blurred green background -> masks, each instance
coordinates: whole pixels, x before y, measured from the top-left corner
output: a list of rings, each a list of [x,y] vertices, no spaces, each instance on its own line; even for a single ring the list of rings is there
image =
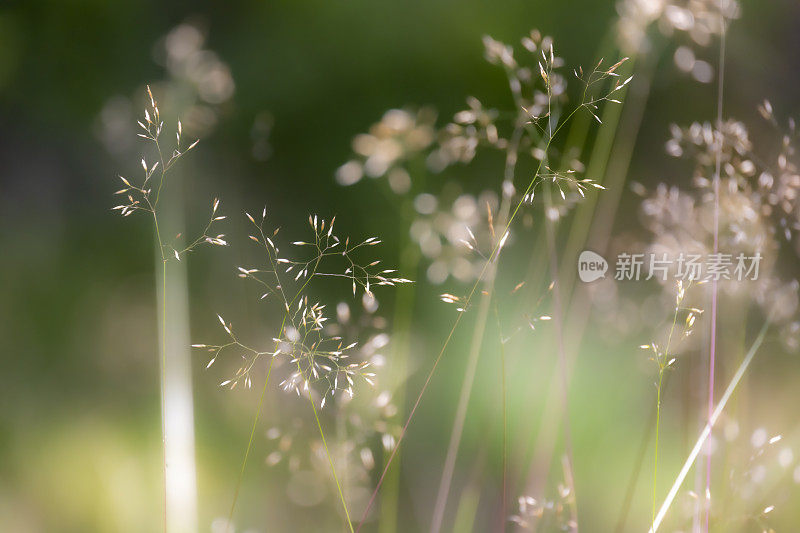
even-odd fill
[[[157,531],[161,520],[161,470],[156,319],[151,232],[142,218],[123,219],[111,212],[117,175],[135,172],[139,159],[133,120],[144,106],[144,84],[172,88],[173,102],[196,102],[187,130],[202,142],[179,170],[189,225],[202,223],[211,198],[221,196],[231,248],[199,250],[188,263],[193,343],[220,340],[215,312],[253,331],[269,320],[258,305],[256,292],[235,276],[234,267],[251,259],[242,210],[259,211],[264,204],[286,230],[301,231],[308,213],[335,216],[343,234],[382,237],[384,263],[398,264],[407,225],[394,197],[370,182],[347,188],[335,183],[334,171],[351,157],[350,140],[395,107],[432,105],[443,124],[474,94],[490,105],[508,105],[508,90],[500,70],[483,60],[482,35],[513,43],[534,28],[554,37],[557,51],[570,66],[596,63],[598,51],[614,39],[617,14],[614,1],[514,1],[495,3],[467,0],[308,2],[107,2],[101,1],[5,2],[0,8],[0,445],[0,531]],[[648,369],[634,348],[653,335],[643,326],[611,340],[591,320],[570,390],[578,505],[584,532],[614,529],[652,400]],[[755,105],[768,97],[782,116],[796,116],[800,108],[800,4],[792,0],[744,1],[729,34],[725,114],[749,122],[757,116]],[[193,373],[200,531],[218,531],[228,511],[258,393],[219,390],[220,371],[194,358]],[[426,531],[456,406],[469,338],[465,328],[445,358],[403,447],[399,531]],[[264,431],[295,416],[308,419],[307,406],[271,387],[236,512],[237,531],[337,531],[340,526],[335,495],[326,484],[323,502],[308,507],[292,504],[286,490],[290,473],[264,465],[271,446]],[[661,181],[687,185],[690,172],[663,154],[669,124],[714,119],[715,85],[698,83],[675,67],[672,53],[681,41],[656,36],[651,86],[628,176],[649,186]],[[747,405],[740,406],[742,430],[797,433],[796,354],[784,353],[773,339],[777,355],[756,366]],[[486,439],[485,428],[498,425],[496,349],[482,360],[457,470],[455,503],[480,470],[484,486],[497,486],[497,439]],[[423,264],[417,272],[401,272],[417,281],[408,394],[414,397],[451,324],[451,314],[443,312],[437,294],[453,289],[427,283]],[[168,65],[165,37],[179,27],[193,27],[217,62],[205,95]],[[510,377],[509,407],[516,419],[533,423],[543,415],[552,359],[539,360],[540,373]],[[676,387],[665,434],[662,478],[671,480],[699,429],[680,415],[683,393]],[[446,180],[458,179],[466,190],[497,189],[499,172],[490,160],[428,177],[428,189],[438,194]],[[800,524],[796,491],[776,495],[775,529],[790,532]],[[651,512],[647,481],[639,484],[628,525],[630,531],[644,531]],[[615,228],[637,224],[636,197],[625,191]],[[477,514],[474,530],[490,530],[492,505]],[[391,320],[395,293],[380,297],[382,314]],[[163,102],[170,132],[181,105]],[[715,65],[717,39],[697,55]],[[294,443],[301,454],[315,436],[309,423],[307,439]],[[743,531],[760,531],[761,525],[748,521]],[[553,350],[553,343],[541,340],[541,351]]]

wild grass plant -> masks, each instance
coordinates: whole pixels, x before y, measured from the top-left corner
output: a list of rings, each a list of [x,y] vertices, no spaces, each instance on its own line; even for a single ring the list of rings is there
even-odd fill
[[[564,202],[584,197],[588,188],[601,189],[605,188],[590,178],[578,178],[574,169],[568,166],[562,171],[552,169],[548,151],[558,133],[577,112],[584,110],[597,122],[603,123],[597,114],[601,103],[621,103],[613,97],[628,85],[632,77],[620,78],[616,70],[625,63],[625,58],[606,67],[600,60],[591,70],[575,69],[572,73],[581,87],[579,104],[562,112],[567,80],[558,72],[563,60],[555,55],[552,40],[535,31],[522,40],[522,47],[536,60],[534,68],[518,64],[512,47],[486,37],[484,41],[487,60],[504,68],[516,112],[501,112],[484,106],[476,97],[468,99],[469,108],[456,114],[453,122],[441,130],[438,143],[428,156],[429,166],[439,170],[456,162],[469,163],[479,147],[495,148],[504,153],[505,164],[500,185],[501,204],[494,211],[489,203],[485,223],[488,228],[488,243],[482,246],[469,226],[458,227],[455,231],[464,236],[455,243],[477,255],[473,288],[465,295],[442,294],[441,299],[456,306],[457,318],[413,406],[398,440],[398,446],[463,314],[471,308],[479,286],[482,285],[466,372],[435,505],[432,530],[437,532],[441,527],[476,370],[491,306],[498,255],[509,237],[510,226],[522,207],[533,202],[540,186],[552,185]],[[348,184],[359,180],[362,173],[370,168],[370,158],[393,161],[402,158],[402,144],[395,155],[390,155],[395,145],[385,145],[383,155],[377,149],[370,152],[365,163],[351,161],[339,170],[340,180]],[[531,157],[535,170],[520,194],[516,192],[516,169],[519,157]],[[396,449],[391,453],[362,519],[362,523],[396,453]],[[557,218],[558,210],[550,206],[548,215],[550,219]],[[513,120],[496,121],[498,116],[513,116]],[[610,78],[614,80],[609,86],[605,82]]]
[[[374,386],[376,376],[371,361],[352,358],[352,353],[358,342],[349,342],[338,336],[326,336],[327,306],[313,300],[314,281],[324,278],[339,279],[351,287],[353,297],[361,290],[365,297],[374,298],[373,289],[410,283],[409,279],[398,277],[395,270],[381,267],[379,259],[361,261],[357,258],[364,250],[380,244],[379,238],[371,237],[352,243],[349,238],[340,239],[334,232],[335,217],[328,222],[313,215],[308,218],[312,239],[290,242],[299,255],[289,255],[281,252],[277,243],[280,228],[266,229],[267,211],[265,207],[258,220],[249,213],[245,214],[256,232],[248,237],[263,250],[267,265],[261,268],[238,267],[239,276],[254,281],[261,292],[260,299],[273,303],[281,320],[271,347],[255,348],[243,343],[228,323],[218,314],[219,320],[229,339],[226,343],[217,345],[196,344],[192,347],[208,350],[212,354],[206,366],[211,367],[219,356],[238,350],[243,362],[234,375],[222,381],[219,386],[233,389],[240,386],[252,388],[251,372],[256,364],[267,358],[267,371],[253,423],[229,517],[232,522],[241,481],[252,447],[275,358],[286,359],[293,370],[278,384],[282,389],[308,399],[348,526],[352,529],[348,507],[317,410],[343,396],[352,399],[358,380]]]
[[[498,135],[493,122],[494,117],[501,114],[492,109],[485,109],[479,101],[473,98],[469,103],[470,108],[456,116],[456,122],[450,126],[444,135],[445,147],[450,149],[449,153],[445,152],[450,157],[444,157],[441,151],[434,151],[428,159],[429,167],[435,169],[442,166],[442,160],[448,165],[451,161],[468,162],[474,157],[475,151],[482,141],[491,146],[493,140],[499,140],[503,149],[507,140],[513,141],[514,135],[509,138],[505,139]],[[453,468],[454,457],[457,452],[463,422],[469,397],[469,392],[474,375],[474,362],[482,342],[481,332],[482,324],[486,324],[486,317],[479,314],[476,322],[479,326],[473,332],[473,341],[468,360],[467,370],[456,416],[456,422],[451,437],[451,441],[444,467],[445,471],[441,479],[438,497],[434,508],[433,531],[441,527],[444,504],[446,500]],[[665,374],[671,365],[675,363],[674,358],[670,355],[674,348],[672,345],[674,326],[667,339],[667,346],[664,350],[656,349],[654,359],[657,363],[658,375],[656,390],[655,430],[657,434],[660,426],[662,395]],[[706,35],[716,33],[724,36],[725,21],[737,17],[736,6],[732,5],[725,8],[720,12],[716,12],[712,9],[700,18],[703,22],[698,25],[698,29],[706,24]],[[550,270],[555,273],[559,272],[558,263],[552,260],[556,257],[552,229],[548,221],[558,220],[560,214],[564,211],[553,207],[552,199],[545,196],[547,215],[545,224],[546,232],[550,234],[546,240],[549,244],[547,253],[551,260]],[[487,55],[491,61],[504,64],[507,69],[516,67],[513,54],[510,48],[487,38]],[[715,420],[719,415],[720,409],[724,408],[725,400],[715,405],[714,401],[713,378],[715,371],[713,360],[714,347],[712,342],[710,364],[708,396],[709,400],[709,409],[707,415],[707,420]],[[551,170],[550,166],[545,166],[545,172],[536,171],[534,181],[530,183],[534,187],[540,182],[544,183],[549,178],[556,188],[563,201],[568,200],[560,186],[558,180],[571,170],[566,169],[561,173]],[[464,312],[470,309],[477,285],[465,296],[458,296],[448,293],[442,295],[442,300],[448,303],[455,304],[459,312]],[[725,224],[723,231],[729,231],[729,227],[735,232],[739,232],[737,242],[757,243],[760,241],[743,238],[742,231],[746,231],[738,222],[734,222],[742,216],[740,209],[731,217],[725,220]],[[682,339],[689,333],[697,317],[701,311],[695,308],[688,310],[683,327],[684,331],[680,335]],[[656,516],[657,481],[658,453],[656,448],[655,456],[652,517],[655,526]],[[458,240],[470,250],[478,250],[478,246],[473,231],[467,228],[468,236]],[[718,205],[720,196],[719,189],[719,180],[706,179],[704,183],[714,185],[716,182],[714,194],[707,197],[718,199],[709,205]],[[548,118],[546,129],[539,127],[540,133],[544,133],[544,139],[553,138],[551,113],[547,113]],[[677,321],[678,313],[683,312],[680,304],[686,287],[678,287],[679,298],[673,324]],[[699,81],[704,81],[703,70],[707,68],[707,64],[694,63],[698,68],[694,75]],[[496,259],[494,249],[485,254],[477,254],[489,264]],[[566,527],[577,528],[574,512],[572,518],[565,520]],[[542,79],[547,83],[548,69],[540,65]],[[550,286],[557,289],[558,274],[554,274],[550,281]],[[762,185],[766,183],[772,184],[771,173],[767,173],[766,177],[762,176]],[[784,203],[783,212],[793,212],[793,203]],[[548,108],[552,108],[552,93],[548,87],[547,96]],[[519,80],[510,76],[512,95]],[[522,503],[526,510],[532,506],[530,499],[522,498]],[[498,231],[500,237],[495,242],[505,242],[506,231]],[[713,316],[711,320],[712,328],[712,339],[716,338],[714,331],[717,318]],[[567,466],[564,479],[572,479],[569,470],[569,459],[565,462]],[[722,75],[720,71],[720,77],[718,101],[722,99]],[[484,277],[485,272],[479,268],[475,270],[479,281]],[[354,171],[353,161],[341,169],[340,173],[345,170]],[[765,104],[762,108],[762,114],[770,114],[771,110],[769,105]],[[753,172],[753,166],[750,162],[743,165],[751,175]],[[718,250],[716,233],[721,230],[714,230],[714,247],[712,251]],[[719,176],[720,159],[712,157],[711,161],[716,160],[717,170],[715,175]],[[786,159],[784,156],[779,163],[779,168],[786,168]],[[721,50],[722,58],[719,65],[724,65],[724,38]],[[493,212],[490,208],[487,222],[492,225]],[[726,391],[725,401],[729,398],[733,390],[730,386]],[[705,40],[701,33],[692,36],[699,41]],[[484,288],[482,293],[485,297],[491,293],[490,288]],[[590,116],[599,122],[602,122],[597,114],[591,112]],[[424,383],[422,392],[423,394],[430,381],[430,376]],[[508,189],[514,190],[504,182],[503,197]],[[574,501],[567,500],[563,507],[574,505]],[[716,297],[712,297],[712,306],[716,312]],[[442,355],[441,352],[434,363],[434,371]],[[710,471],[706,475],[707,488],[710,483]],[[418,401],[412,406],[411,417],[419,403]],[[561,494],[568,497],[570,493],[569,487]],[[458,124],[459,117],[467,125],[465,130],[463,124]],[[713,284],[713,290],[712,294],[716,294],[716,280]],[[523,521],[520,516],[526,514],[521,511],[521,515],[517,515],[517,521]],[[562,365],[562,377],[568,373]],[[561,313],[556,311],[556,324]],[[730,385],[735,388],[737,380],[735,379]],[[721,111],[718,111],[718,121],[721,121]],[[676,220],[685,223],[689,221],[680,218]],[[360,176],[360,169],[352,175]],[[515,156],[507,159],[516,162]],[[519,105],[521,109],[527,111],[524,105]],[[712,155],[718,151],[712,147]],[[379,488],[383,478],[378,479]],[[388,457],[389,464],[394,454]],[[549,142],[545,141],[545,146],[549,148]],[[713,422],[709,422],[709,428],[713,427]],[[561,298],[555,297],[555,304]],[[708,521],[708,513],[706,509],[706,522]],[[449,336],[444,347],[450,342]],[[546,149],[544,155],[541,159],[546,159]],[[583,192],[578,185],[578,193]],[[657,435],[656,440],[656,447],[659,440]],[[780,223],[785,227],[787,222]],[[619,167],[618,161],[613,162]],[[581,77],[576,71],[576,77]],[[719,146],[723,144],[710,143]],[[760,343],[756,341],[755,348]],[[524,73],[520,78],[525,79]],[[523,200],[529,199],[524,195]],[[573,179],[573,186],[577,185]],[[732,190],[730,186],[725,190]],[[561,352],[563,360],[563,346]],[[460,135],[463,130],[466,134]],[[504,211],[501,206],[500,213]],[[709,494],[708,487],[705,492]],[[508,143],[513,147],[513,142]],[[562,388],[566,391],[566,385]],[[505,487],[505,479],[502,486]],[[714,217],[718,219],[719,214]],[[406,423],[404,430],[408,427]],[[706,523],[705,529],[709,527]],[[624,171],[624,166],[620,168]],[[765,227],[770,227],[768,223]],[[789,288],[793,287],[790,283]],[[504,389],[503,396],[506,394]],[[567,118],[571,118],[570,114]]]
[[[218,213],[220,202],[218,198],[212,201],[208,223],[195,238],[186,239],[179,235],[170,239],[159,223],[161,215],[171,207],[162,203],[162,193],[168,184],[169,172],[182,157],[198,145],[197,139],[186,146],[182,145],[182,123],[177,121],[173,149],[166,148],[163,136],[164,125],[158,105],[149,86],[146,90],[149,105],[145,108],[141,119],[137,121],[140,131],[136,134],[148,144],[152,154],[141,158],[142,177],[138,179],[119,176],[124,188],[115,192],[126,201],[112,208],[124,217],[139,213],[144,214],[151,219],[156,245],[156,258],[161,267],[156,272],[156,278],[160,283],[160,307],[158,311],[160,318],[160,383],[164,492],[164,526],[166,530],[174,512],[170,503],[168,448],[170,449],[167,404],[167,366],[170,359],[167,341],[168,321],[167,302],[167,267],[169,262],[181,260],[202,245],[227,246],[224,234],[214,234],[211,230],[227,217]],[[148,156],[153,163],[147,163]]]
[[[658,459],[658,452],[662,402],[662,393],[667,372],[676,364],[680,341],[690,336],[698,316],[702,314],[703,310],[697,308],[684,306],[684,300],[686,296],[686,291],[691,288],[692,280],[685,287],[682,280],[679,280],[676,287],[675,307],[668,335],[664,344],[653,342],[641,345],[640,348],[650,353],[650,358],[655,364],[657,368],[657,377],[655,382],[656,394],[656,408],[654,454],[653,479],[653,494],[652,519],[655,520],[657,495]],[[678,324],[679,313],[686,316],[681,325]],[[681,330],[676,332],[676,327]]]
[[[380,186],[402,214],[400,267],[387,269],[372,253],[378,237],[353,240],[337,235],[334,217],[308,216],[308,237],[286,238],[264,207],[256,216],[244,213],[262,263],[237,267],[238,276],[251,283],[274,324],[267,334],[240,330],[217,314],[225,339],[192,346],[208,355],[203,363],[210,373],[225,365],[219,387],[231,390],[256,388],[258,400],[224,528],[233,530],[242,481],[259,438],[269,384],[301,399],[311,410],[305,423],[313,428],[344,530],[393,532],[422,527],[431,530],[594,530],[582,517],[579,504],[593,496],[583,493],[573,431],[572,382],[576,358],[591,311],[590,291],[575,284],[574,259],[587,244],[606,253],[614,246],[611,230],[649,89],[648,74],[655,63],[643,43],[654,20],[708,46],[712,36],[721,36],[716,122],[672,127],[666,147],[670,157],[692,157],[694,177],[691,190],[662,185],[651,191],[636,183],[646,235],[638,245],[647,252],[762,253],[778,251],[798,230],[797,173],[793,160],[794,122],[769,155],[758,154],[743,123],[722,119],[724,36],[737,11],[726,3],[715,10],[697,1],[684,9],[695,18],[694,34],[673,9],[646,13],[634,1],[622,3],[619,34],[627,38],[589,68],[566,69],[551,38],[533,30],[515,47],[485,36],[485,58],[503,72],[509,101],[495,109],[474,97],[443,126],[431,108],[394,109],[353,142],[353,157],[335,172],[339,185],[354,186],[365,178],[385,178]],[[702,532],[731,526],[719,510],[729,502],[712,492],[712,459],[726,408],[772,325],[778,326],[788,347],[797,339],[796,307],[778,295],[797,294],[797,282],[783,280],[773,258],[764,262],[759,280],[746,287],[729,280],[663,282],[672,305],[664,337],[641,346],[656,365],[653,415],[643,430],[641,453],[630,461],[634,471],[619,510],[618,531],[626,530],[629,508],[640,503],[635,487],[652,441],[653,473],[647,526],[655,533],[671,513],[672,524]],[[403,516],[405,483],[398,464],[412,425],[448,357],[463,361],[453,418],[445,421],[449,436],[424,509],[414,517]],[[168,261],[180,260],[201,244],[226,245],[226,236],[210,231],[222,217],[215,199],[206,229],[186,246],[164,239],[159,227],[160,195],[168,171],[196,142],[181,150],[181,122],[177,127],[177,146],[166,159],[162,154],[160,112],[148,88],[150,103],[140,127],[158,155],[155,164],[142,159],[143,180],[123,179],[125,203],[116,207],[124,217],[141,210],[152,217],[164,280]],[[674,369],[696,373],[707,353],[703,406],[691,405],[699,434],[664,498],[663,473],[673,465],[665,456],[664,418],[670,406],[666,388]],[[727,316],[718,299],[743,297],[767,319],[737,366],[719,399],[715,395],[716,358],[729,345],[719,340]],[[462,446],[475,406],[476,382],[491,381],[496,436],[487,435],[479,453],[498,461],[475,462],[469,475],[460,477],[459,456],[474,452]],[[434,354],[413,351],[416,301],[449,305],[451,322]],[[524,420],[511,398],[525,398],[515,374],[538,369],[533,361],[551,363],[544,405],[530,407],[544,412],[540,421]],[[269,428],[265,438],[276,443],[265,463],[297,469],[301,425]],[[474,190],[452,178],[487,153],[498,153],[499,166]],[[398,288],[389,334],[370,335],[381,286]],[[753,435],[754,451],[740,476],[749,483],[781,438]],[[775,503],[742,513],[766,531]],[[323,300],[322,284],[345,285],[349,301]],[[357,413],[350,404],[365,384],[376,389],[364,410]],[[708,82],[708,65],[695,59],[688,70],[697,81]],[[768,100],[758,110],[772,126],[782,129]],[[683,495],[694,500],[693,511],[680,513],[674,504]],[[696,468],[695,487],[680,493],[692,468]],[[412,389],[410,377],[421,364],[421,386]],[[515,268],[509,256],[529,265],[525,271]],[[391,344],[389,361],[375,351]],[[492,355],[493,375],[480,372]],[[361,306],[369,317],[366,323],[355,318]],[[684,53],[674,56],[679,68],[686,63]],[[162,338],[162,368],[169,354]],[[746,494],[726,489],[745,503]],[[424,282],[409,285],[419,271]],[[462,345],[463,324],[470,328]]]

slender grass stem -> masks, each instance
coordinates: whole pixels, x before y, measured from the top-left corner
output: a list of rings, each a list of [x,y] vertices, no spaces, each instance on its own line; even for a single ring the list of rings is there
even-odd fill
[[[615,529],[615,533],[623,533],[626,529],[626,524],[628,515],[636,490],[641,470],[643,467],[649,446],[650,440],[655,428],[655,421],[657,414],[657,404],[653,404],[641,439],[634,463],[634,468],[628,480],[625,494]],[[671,374],[667,373],[662,385],[662,393],[665,392],[669,384]]]
[[[655,431],[654,460],[654,470],[652,492],[652,512],[651,521],[655,521],[657,490],[658,455],[659,438],[661,413],[661,392],[663,375],[663,371],[659,371],[657,394],[656,412]]]
[[[668,365],[667,361],[669,360],[671,343],[676,325],[678,313],[680,308],[680,300],[678,300],[674,311],[673,318],[664,353],[661,355],[656,354],[659,371],[657,385],[656,417],[655,426],[654,463],[653,486],[652,509],[652,520],[655,520],[657,489],[658,459],[661,411],[662,388],[664,375]]]
[[[453,336],[465,312],[457,315],[441,348],[420,390],[392,451],[387,461],[359,522],[356,532],[360,531],[366,519],[393,459],[396,455],[413,417],[424,395]],[[494,247],[465,300],[465,309],[469,305],[485,275],[491,262],[495,259],[500,247],[498,241]],[[522,197],[512,212],[503,230],[504,234],[515,219],[524,202],[524,198],[535,186],[542,164],[541,160]],[[545,152],[552,141],[552,137],[545,146]]]
[[[308,399],[313,411],[317,427],[318,428],[323,445],[337,489],[338,493],[344,512],[348,528],[353,533],[353,526],[351,521],[349,512],[340,482],[336,472],[333,460],[328,448],[325,436],[321,425],[313,398],[309,394]]]
[[[477,316],[468,359],[451,436],[435,505],[431,529],[432,533],[438,533],[441,528],[454,470],[465,422],[484,334],[494,290],[496,262],[491,261],[486,265],[491,265],[485,275],[484,289],[485,295],[481,301]],[[507,151],[504,172],[504,183],[512,183],[518,158],[519,145],[524,129],[523,124],[518,122],[511,137]],[[498,225],[505,228],[503,232],[495,235],[498,245],[508,229],[506,222],[511,205],[511,197],[505,194],[499,212]]]
[[[501,494],[500,531],[505,532],[506,528],[507,498],[507,477],[508,447],[507,396],[505,339],[504,338],[497,304],[495,299],[494,304],[494,312],[498,331],[501,363],[500,369],[501,383],[502,434],[502,489]]]
[[[464,313],[458,313],[458,314],[439,353],[436,358],[410,411],[405,423],[395,444],[388,458],[374,490],[363,513],[356,531],[358,533],[365,522],[372,505],[383,482],[402,441],[406,433],[412,419],[416,411],[442,357],[459,324]]]
[[[252,423],[247,448],[243,459],[235,489],[233,498],[229,514],[227,526],[233,531],[233,516],[238,498],[246,466],[253,443],[256,430],[269,380],[273,364],[274,358],[270,358],[264,383],[260,395],[256,414]]]
[[[393,355],[391,361],[391,366],[387,374],[396,377],[393,400],[399,411],[403,407],[406,394],[408,360],[410,349],[416,291],[412,286],[398,289],[394,312]],[[400,464],[402,457],[395,459],[395,468],[389,475],[385,484],[378,529],[380,533],[396,533],[400,494]],[[409,228],[405,223],[402,227],[401,242],[405,243],[401,250],[399,268],[401,272],[414,273],[418,272],[421,254],[419,245],[410,238]],[[401,220],[412,220],[415,213],[412,196],[404,200],[401,211]],[[420,190],[426,176],[425,166],[423,163],[414,175],[421,177],[414,180],[415,189]],[[402,416],[401,410],[398,416]]]
[[[713,412],[711,417],[705,426],[677,476],[665,500],[660,508],[648,533],[656,533],[667,513],[685,478],[695,461],[715,424],[728,402],[761,345],[771,322],[771,318],[767,318],[757,337],[730,382]]]
[[[577,498],[574,485],[574,463],[572,447],[571,425],[569,419],[569,367],[564,343],[563,316],[557,252],[555,245],[555,223],[546,213],[545,220],[545,231],[550,262],[551,282],[553,289],[553,316],[558,349],[558,360],[561,390],[561,404],[566,457],[565,466],[567,481],[572,496],[571,515],[571,529],[578,532]],[[551,204],[549,190],[545,197],[548,210]]]
[[[167,354],[166,335],[167,297],[166,268],[167,262],[164,252],[164,248],[154,205],[152,211],[156,241],[159,252],[158,258],[161,262],[161,276],[162,280],[161,291],[160,344],[161,344],[160,379],[161,413],[162,449],[163,503],[163,530],[167,532],[167,512],[168,508],[167,493],[166,422],[166,368]],[[161,180],[163,184],[164,172],[162,168]]]
[[[452,532],[475,531],[475,524],[478,513],[481,493],[481,484],[477,481],[472,481],[464,489],[459,500],[454,519]],[[478,470],[480,463],[476,462],[474,470]]]
[[[713,181],[714,199],[713,248],[714,254],[718,253],[719,241],[719,197],[721,162],[723,144],[722,125],[725,54],[726,42],[726,23],[723,15],[720,14],[722,26],[719,55],[719,68],[717,92],[717,107],[716,112],[717,132],[715,160],[715,168]],[[712,281],[711,324],[709,362],[707,415],[709,422],[713,412],[717,325],[717,303],[718,293],[717,280],[715,277]],[[711,461],[711,455],[709,454],[706,461],[706,489],[705,496],[708,500],[705,512],[705,532],[709,532],[710,509]]]
[[[451,434],[444,466],[435,504],[431,528],[431,533],[438,533],[441,529],[448,497],[455,468],[455,464],[465,423],[471,391],[475,376],[489,310],[489,302],[492,298],[491,293],[484,295],[477,316],[470,351],[460,394],[459,401]]]
[[[161,373],[162,432],[162,445],[163,465],[164,487],[164,531],[167,532],[167,489],[166,485],[167,473],[166,446],[166,359],[166,316],[167,312],[166,279],[166,261],[162,258],[162,319],[161,324],[162,350]],[[159,237],[159,243],[161,242]]]
[[[460,312],[453,324],[439,353],[434,361],[411,411],[379,478],[378,482],[366,506],[356,531],[361,530],[393,459],[405,435],[416,410],[424,395],[443,355],[464,313]],[[463,309],[468,308],[480,284],[484,281],[500,250],[510,227],[522,206],[538,184],[541,170],[546,157],[542,157],[526,188],[508,217],[503,217],[506,222],[502,226],[501,238],[497,240],[482,269],[464,301]],[[546,154],[553,140],[561,130],[579,110],[585,109],[593,114],[588,105],[607,99],[608,96],[587,102],[586,97],[590,82],[585,85],[580,105],[574,107],[562,120],[554,120],[551,107],[550,76],[540,64],[540,69],[548,91],[548,116],[547,135],[540,127],[539,130],[544,136],[545,145],[542,151]],[[519,83],[510,83],[515,102],[519,102]],[[532,130],[539,125],[527,119],[523,126]],[[627,84],[632,78],[628,78],[626,81],[612,89],[612,93]],[[504,176],[504,182],[509,179],[509,185],[513,186],[513,164],[511,170],[511,178]],[[605,79],[604,75],[590,83]],[[548,62],[548,72],[551,72],[552,65]],[[512,163],[516,164],[516,152]],[[551,48],[551,63],[553,53]],[[506,68],[507,73],[512,69]]]
[[[575,297],[572,293],[574,278],[574,263],[577,259],[578,251],[584,248],[590,229],[598,226],[591,221],[596,217],[595,207],[598,201],[609,203],[607,195],[617,195],[621,187],[620,180],[608,180],[607,165],[613,146],[614,162],[618,168],[617,174],[624,176],[625,163],[619,165],[622,155],[617,147],[621,142],[618,133],[626,128],[620,128],[620,117],[627,117],[631,90],[627,86],[621,94],[624,106],[606,107],[603,111],[602,128],[594,142],[587,168],[587,175],[595,178],[609,190],[598,200],[593,197],[588,197],[578,205],[577,212],[571,222],[571,226],[561,265],[561,300],[572,304],[567,309],[575,305]],[[571,150],[577,155],[583,150],[586,143],[590,120],[588,115],[575,117],[570,127],[564,154]],[[535,259],[546,252],[538,247],[532,255],[529,277],[541,280],[549,269]],[[569,335],[579,343],[582,333],[581,317],[585,320],[587,315],[579,309],[577,318],[574,312],[570,311],[571,323],[577,322],[577,333]],[[535,484],[542,483],[546,478],[546,472],[539,475],[535,474],[536,465],[530,465],[527,484],[529,491]],[[610,46],[598,57],[608,57],[619,52]],[[634,133],[624,137],[631,144],[635,140],[635,127],[626,129]],[[536,439],[540,441],[554,432],[542,431]],[[623,145],[622,149],[628,158],[632,151]],[[634,56],[629,64],[636,65],[636,60]],[[549,453],[542,453],[539,457],[548,457]],[[546,241],[544,228],[541,238]],[[640,95],[641,91],[635,91],[634,95]],[[539,450],[539,444],[532,447]],[[610,34],[608,40],[614,37]],[[524,463],[530,462],[525,458]],[[552,400],[548,397],[548,403]]]

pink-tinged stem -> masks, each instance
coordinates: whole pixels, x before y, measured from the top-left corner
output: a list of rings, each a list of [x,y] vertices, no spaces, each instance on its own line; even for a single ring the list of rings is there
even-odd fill
[[[717,91],[717,139],[714,181],[714,219],[713,248],[714,254],[718,253],[719,239],[719,192],[721,165],[721,159],[723,143],[722,124],[724,73],[725,47],[726,43],[725,37],[726,33],[724,16],[722,16],[722,29],[720,46],[718,84]],[[710,339],[707,417],[710,423],[714,409],[714,389],[717,318],[717,305],[718,293],[717,280],[715,277],[712,281],[711,319],[711,335]],[[706,464],[706,488],[705,533],[709,531],[710,512],[711,456],[708,453]]]

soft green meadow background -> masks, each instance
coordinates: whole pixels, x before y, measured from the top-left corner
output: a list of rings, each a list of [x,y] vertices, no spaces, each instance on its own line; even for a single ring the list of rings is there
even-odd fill
[[[432,105],[443,125],[473,94],[489,105],[507,105],[508,93],[501,71],[483,60],[482,35],[513,43],[535,27],[552,37],[567,66],[591,65],[615,37],[615,2],[526,0],[493,3],[468,0],[305,2],[71,2],[10,1],[0,6],[0,532],[158,531],[161,526],[162,506],[158,362],[152,238],[146,221],[112,214],[118,173],[135,173],[140,149],[130,124],[144,106],[144,84],[172,87],[174,98],[161,104],[171,133],[177,111],[205,102],[189,124],[202,142],[179,166],[176,183],[192,226],[203,222],[211,197],[220,196],[230,248],[197,250],[188,261],[192,343],[222,340],[215,313],[268,340],[273,335],[256,290],[235,276],[235,267],[253,259],[242,210],[259,211],[264,204],[284,231],[302,231],[308,212],[336,218],[342,234],[382,237],[380,255],[388,266],[400,263],[408,212],[376,182],[341,188],[334,180],[334,171],[351,157],[351,139],[380,119],[386,109]],[[671,304],[656,285],[644,282],[620,292],[639,320],[612,330],[603,316],[590,315],[577,349],[569,395],[579,521],[584,532],[615,530],[655,397],[652,369],[637,346],[659,336]],[[756,123],[756,105],[768,97],[782,118],[800,113],[800,5],[791,0],[746,1],[729,31],[725,115]],[[234,517],[238,531],[340,531],[336,493],[327,482],[312,505],[296,496],[309,490],[282,465],[267,467],[265,459],[275,446],[265,436],[267,428],[305,421],[293,449],[304,455],[315,437],[306,403],[271,386]],[[225,367],[205,369],[205,354],[193,354],[193,374],[199,531],[219,531],[230,505],[258,396],[257,392],[219,389]],[[471,328],[467,319],[444,357],[403,444],[398,490],[398,531],[427,531],[461,385]],[[444,529],[487,531],[495,527],[501,463],[500,352],[488,341],[481,356]],[[654,56],[650,87],[627,181],[688,185],[692,165],[666,157],[669,124],[714,120],[716,85],[698,83],[674,66],[673,51],[686,40],[664,38],[651,28]],[[508,389],[511,494],[509,516],[545,431],[560,435],[558,407],[546,399],[558,387],[553,330],[545,325],[516,344]],[[800,458],[800,427],[797,414],[800,360],[773,335],[769,337],[729,410],[745,444],[759,427],[782,440]],[[696,408],[704,403],[703,350],[692,350],[673,377],[665,398],[659,478],[660,502],[700,430]],[[417,271],[400,273],[415,280],[414,293],[406,403],[415,397],[451,325],[453,310],[438,300],[441,292],[463,293],[463,284],[427,282],[424,261]],[[794,462],[751,498],[752,510],[729,505],[730,522],[719,516],[714,531],[761,531],[767,524],[738,517],[774,505],[768,524],[780,532],[800,527],[800,485],[792,481]],[[204,101],[193,86],[164,66],[164,36],[184,23],[198,29],[224,69],[214,72]],[[735,301],[721,305],[719,391],[723,388],[764,317]],[[468,191],[498,187],[501,168],[492,156],[426,178],[432,193],[455,179]],[[652,456],[648,448],[624,531],[646,531],[651,511]],[[506,292],[523,277],[540,234],[531,230],[510,254]],[[636,232],[639,199],[625,186],[613,233]],[[748,468],[742,450],[715,454],[715,475],[722,493],[732,472]],[[560,476],[561,437],[555,437],[548,487],[553,491]],[[397,291],[378,292],[381,313],[391,321]],[[796,254],[782,260],[784,276],[798,275]],[[717,38],[697,56],[716,65]],[[681,517],[693,505],[684,492],[673,509]],[[677,520],[665,530],[690,530],[691,521]],[[328,412],[324,419],[336,439],[335,418]],[[516,299],[502,310],[511,322]],[[572,315],[568,308],[564,321],[569,336]],[[364,529],[378,531],[377,518]]]

